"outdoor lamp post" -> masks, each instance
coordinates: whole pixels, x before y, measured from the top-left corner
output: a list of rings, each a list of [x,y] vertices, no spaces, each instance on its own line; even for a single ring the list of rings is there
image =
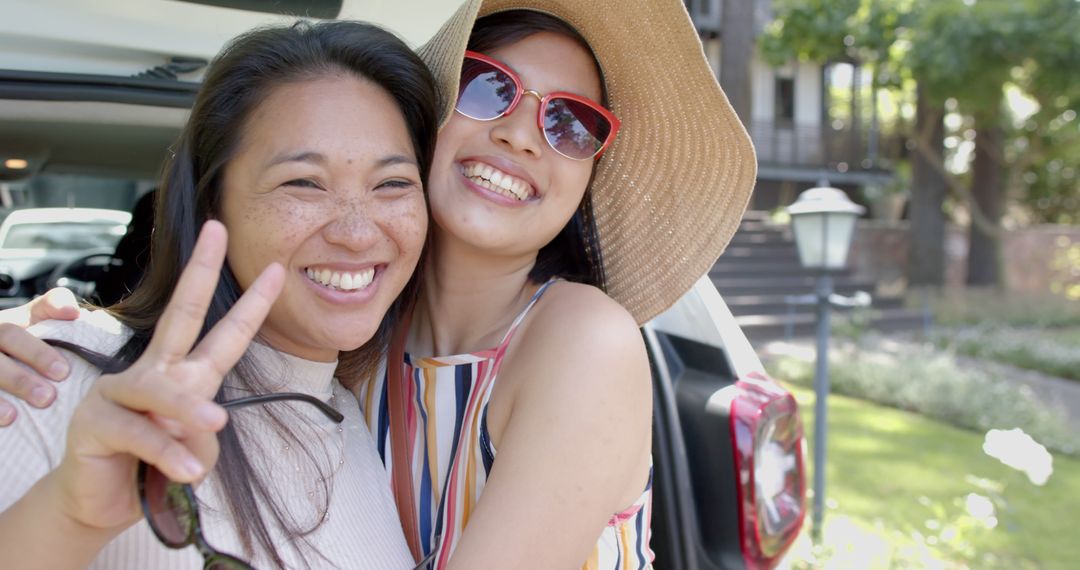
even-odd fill
[[[788,209],[801,264],[806,268],[818,271],[815,294],[817,315],[815,384],[814,468],[812,520],[812,536],[815,544],[820,544],[822,531],[825,479],[827,396],[829,389],[827,349],[830,333],[830,316],[833,293],[832,273],[845,267],[856,220],[866,209],[849,200],[843,191],[822,185],[803,192]]]

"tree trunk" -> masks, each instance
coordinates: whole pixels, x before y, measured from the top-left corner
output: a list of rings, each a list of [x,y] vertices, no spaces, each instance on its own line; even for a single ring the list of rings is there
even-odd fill
[[[863,152],[864,147],[862,143],[863,136],[862,125],[862,110],[861,93],[862,71],[861,64],[856,61],[852,61],[849,109],[850,118],[844,151],[841,161],[846,163],[852,168],[858,168]]]
[[[745,126],[749,129],[752,109],[750,64],[754,53],[755,32],[754,17],[754,0],[724,0],[721,25],[722,43],[719,81],[732,106]]]
[[[971,191],[974,202],[971,207],[980,209],[989,222],[999,228],[1004,209],[1005,195],[1003,165],[1000,160],[1004,135],[1002,128],[998,125],[999,117],[992,115],[981,115],[976,117],[976,142]],[[1001,241],[995,236],[981,230],[977,224],[972,223],[969,230],[969,242],[967,284],[974,286],[991,286],[1000,287],[1004,285],[1001,260]]]
[[[946,182],[922,154],[917,152],[911,154],[912,172],[909,207],[910,221],[910,244],[908,266],[908,280],[911,285],[940,287],[945,285],[945,217],[943,206],[946,193]],[[943,148],[944,127],[943,122],[943,105],[930,103],[923,88],[917,90],[916,125],[916,136],[928,133],[928,142],[938,160],[944,161]]]

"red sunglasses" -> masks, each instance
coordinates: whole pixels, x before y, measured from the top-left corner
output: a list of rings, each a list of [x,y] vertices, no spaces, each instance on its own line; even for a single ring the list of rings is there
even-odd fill
[[[526,90],[517,74],[503,63],[477,52],[466,51],[461,73],[456,111],[474,120],[487,121],[494,120],[512,113],[525,93],[540,99],[537,123],[547,142],[556,152],[570,159],[585,160],[599,156],[615,138],[620,122],[613,113],[590,99],[567,92],[554,92],[543,96],[534,90]]]

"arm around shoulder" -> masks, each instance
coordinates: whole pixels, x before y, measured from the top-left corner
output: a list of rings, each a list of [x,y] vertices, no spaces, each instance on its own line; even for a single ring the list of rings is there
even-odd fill
[[[0,550],[4,553],[5,563],[14,568],[85,568],[104,545],[118,533],[119,529],[108,530],[86,526],[69,516],[63,486],[58,483],[59,466],[64,456],[68,427],[87,390],[101,374],[80,359],[73,359],[73,371],[67,382],[57,385],[59,396],[55,405],[45,409],[36,409],[23,402],[17,402],[20,418],[15,425],[0,431],[0,449],[6,458],[0,465]],[[42,336],[70,341],[85,340],[79,333],[86,327],[77,323],[55,322],[37,325],[35,331]]]
[[[499,382],[513,374],[512,412],[498,442],[498,455],[476,509],[451,561],[451,568],[580,568],[612,515],[628,507],[644,491],[650,464],[652,390],[647,354],[637,324],[623,308],[595,288],[564,282],[547,293],[513,343]]]

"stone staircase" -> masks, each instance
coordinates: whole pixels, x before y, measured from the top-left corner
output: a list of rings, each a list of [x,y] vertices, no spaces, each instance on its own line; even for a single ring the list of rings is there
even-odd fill
[[[784,339],[790,321],[793,337],[813,336],[816,319],[813,305],[789,305],[786,301],[787,296],[813,294],[816,274],[800,266],[797,250],[788,226],[771,224],[765,212],[748,211],[727,249],[709,273],[711,278],[749,339],[756,342]],[[866,291],[873,296],[873,304],[865,312],[870,327],[877,330],[910,330],[922,327],[925,319],[923,312],[905,307],[902,298],[877,295],[875,282],[856,279],[850,270],[834,276],[834,288],[837,293],[850,296],[857,291]],[[834,313],[834,324],[851,311],[842,309]]]

